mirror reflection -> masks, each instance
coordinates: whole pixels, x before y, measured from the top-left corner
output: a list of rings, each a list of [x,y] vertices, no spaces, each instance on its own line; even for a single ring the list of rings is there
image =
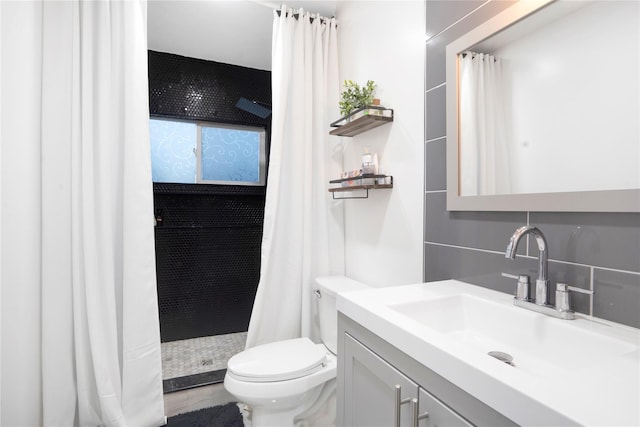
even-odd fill
[[[458,55],[459,196],[469,196],[638,189],[640,185],[640,77],[640,44],[639,3],[634,1],[557,1],[491,37],[473,45]]]

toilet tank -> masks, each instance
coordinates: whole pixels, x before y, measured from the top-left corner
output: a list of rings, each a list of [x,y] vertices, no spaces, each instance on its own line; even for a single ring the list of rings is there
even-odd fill
[[[362,283],[343,276],[325,276],[316,278],[316,287],[319,292],[318,299],[318,309],[320,326],[321,338],[326,347],[333,353],[337,354],[337,308],[336,304],[338,292],[342,292],[369,289],[370,287]]]

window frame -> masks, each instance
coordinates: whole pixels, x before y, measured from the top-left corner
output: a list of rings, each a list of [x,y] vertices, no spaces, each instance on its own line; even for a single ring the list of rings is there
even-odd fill
[[[267,164],[267,153],[266,140],[267,126],[236,124],[191,119],[187,119],[150,115],[148,120],[156,120],[172,122],[177,122],[193,124],[196,126],[196,144],[193,149],[193,153],[195,157],[195,177],[193,182],[187,183],[182,182],[177,184],[204,184],[223,185],[252,186],[257,187],[262,186],[266,186]],[[248,131],[257,132],[259,136],[258,171],[258,181],[239,181],[207,180],[203,179],[202,154],[202,127],[215,128],[220,128],[229,130]],[[170,183],[168,182],[158,181],[158,183]]]
[[[196,158],[196,184],[238,185],[251,186],[262,186],[266,185],[266,129],[258,126],[245,125],[200,121],[196,121],[197,129]],[[250,131],[259,133],[258,175],[258,182],[248,181],[235,181],[207,180],[203,179],[202,168],[202,127],[228,129],[242,131]]]

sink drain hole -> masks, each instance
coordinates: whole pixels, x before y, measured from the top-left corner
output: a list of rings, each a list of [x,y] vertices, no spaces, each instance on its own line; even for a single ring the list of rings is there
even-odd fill
[[[514,366],[513,357],[509,354],[504,352],[498,351],[491,351],[487,354],[509,365]]]

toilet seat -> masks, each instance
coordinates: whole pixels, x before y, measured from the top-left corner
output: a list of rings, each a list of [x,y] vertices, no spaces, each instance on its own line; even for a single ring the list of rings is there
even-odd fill
[[[232,375],[239,380],[249,382],[266,382],[285,381],[310,375],[322,369],[327,363],[327,350],[324,345],[313,343],[308,337],[300,338],[276,342],[253,347],[235,355],[229,359],[227,366],[227,373]]]

